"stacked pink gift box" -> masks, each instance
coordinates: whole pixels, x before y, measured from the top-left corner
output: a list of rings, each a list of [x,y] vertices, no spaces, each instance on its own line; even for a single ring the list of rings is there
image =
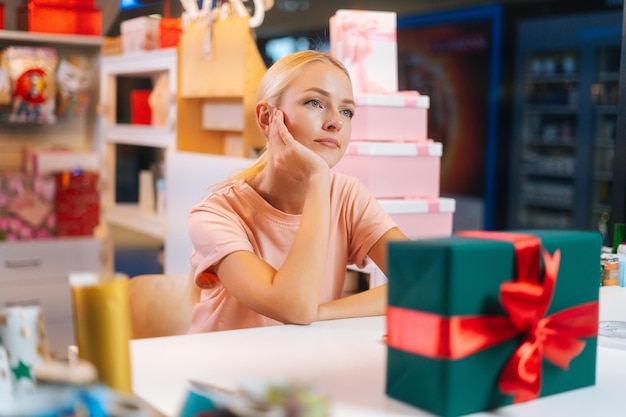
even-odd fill
[[[440,197],[440,164],[443,150],[441,143],[428,138],[427,127],[427,118],[430,101],[428,96],[422,95],[415,91],[398,91],[397,72],[396,14],[392,12],[377,12],[357,10],[338,10],[330,20],[330,35],[331,53],[345,64],[350,72],[353,83],[356,105],[356,111],[352,123],[352,139],[344,157],[334,170],[356,177],[370,189],[407,235],[415,239],[448,236],[452,234],[453,216],[455,209],[455,199]]]

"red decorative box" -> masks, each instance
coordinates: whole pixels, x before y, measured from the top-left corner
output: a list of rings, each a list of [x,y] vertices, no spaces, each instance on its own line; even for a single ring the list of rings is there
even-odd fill
[[[97,172],[67,172],[55,174],[56,184],[56,194],[55,201],[57,216],[57,236],[89,236],[93,235],[94,228],[99,224],[100,218],[100,209],[98,185],[99,176]]]
[[[102,15],[100,10],[95,8],[48,6],[44,6],[32,1],[26,6],[18,8],[17,17],[19,30],[23,30],[35,32],[89,35],[101,36],[102,32]]]
[[[152,90],[131,90],[131,124],[150,125],[152,122],[152,114],[151,109],[149,105],[149,98]]]

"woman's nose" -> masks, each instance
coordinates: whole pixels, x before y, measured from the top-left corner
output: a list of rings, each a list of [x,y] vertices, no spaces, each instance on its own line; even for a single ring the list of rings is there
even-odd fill
[[[339,111],[337,110],[331,110],[333,111],[329,111],[329,114],[324,126],[325,129],[327,130],[340,131],[343,126],[343,120],[341,119],[341,115]]]

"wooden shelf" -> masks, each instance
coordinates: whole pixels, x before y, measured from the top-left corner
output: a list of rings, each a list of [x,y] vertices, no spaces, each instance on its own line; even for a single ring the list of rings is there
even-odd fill
[[[98,36],[78,35],[71,35],[47,33],[30,32],[11,30],[0,30],[0,39],[23,43],[42,44],[52,46],[56,45],[65,46],[73,45],[77,46],[98,47],[102,44],[102,37]]]

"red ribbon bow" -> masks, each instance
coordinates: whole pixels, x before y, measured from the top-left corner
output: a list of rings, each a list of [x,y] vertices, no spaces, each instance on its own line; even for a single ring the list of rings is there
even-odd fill
[[[492,232],[461,232],[460,236],[512,241],[515,247],[516,259],[516,281],[502,283],[500,290],[500,301],[509,316],[468,316],[446,317],[396,307],[388,306],[388,346],[431,358],[460,359],[522,334],[525,338],[502,369],[498,386],[502,392],[513,395],[515,403],[537,398],[541,389],[542,361],[544,357],[561,369],[568,369],[570,362],[584,350],[585,342],[579,338],[597,336],[598,308],[597,302],[586,303],[566,309],[547,317],[545,315],[552,300],[560,263],[560,251],[556,250],[552,256],[543,250],[544,276],[542,282],[540,271],[540,240],[534,236],[510,233]]]

